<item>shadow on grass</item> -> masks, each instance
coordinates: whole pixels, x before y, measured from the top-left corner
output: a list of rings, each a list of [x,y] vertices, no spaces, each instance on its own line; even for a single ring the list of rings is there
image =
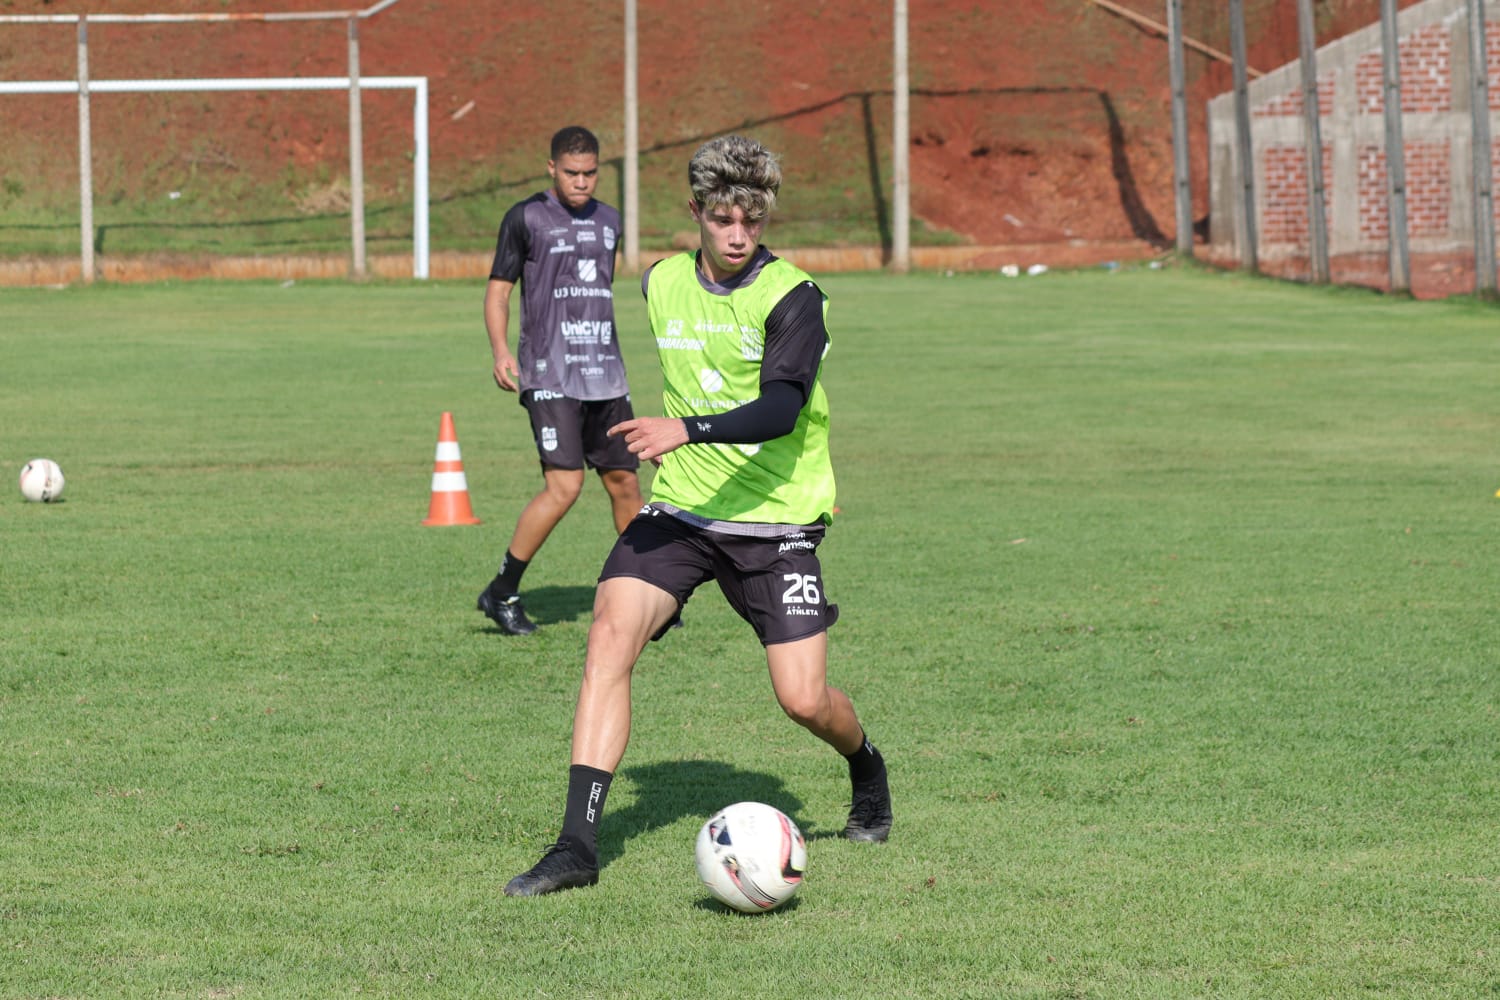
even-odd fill
[[[706,819],[721,807],[738,801],[757,801],[772,805],[786,813],[806,832],[806,825],[797,815],[804,803],[787,790],[781,778],[770,774],[742,770],[719,761],[685,760],[661,762],[625,768],[618,772],[636,785],[636,801],[624,810],[609,812],[601,828],[599,849],[601,866],[623,853],[626,841],[687,817]]]
[[[534,589],[524,589],[522,595],[530,616],[540,625],[586,620],[591,616],[594,602],[595,587],[591,585],[571,585],[567,586],[545,586]]]
[[[733,917],[742,917],[748,919],[773,919],[778,916],[794,912],[800,905],[800,897],[795,897],[775,909],[762,912],[741,912],[723,904],[708,896],[704,896],[693,904],[695,909],[722,914]]]
[[[533,589],[523,588],[522,599],[528,616],[539,626],[553,625],[568,622],[587,621],[592,613],[595,588],[591,586],[572,585],[568,586],[544,586]],[[479,630],[499,634],[504,634],[497,626],[490,624]]]

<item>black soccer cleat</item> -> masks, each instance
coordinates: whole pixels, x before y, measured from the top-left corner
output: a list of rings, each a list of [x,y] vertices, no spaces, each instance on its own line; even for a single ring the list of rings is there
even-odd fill
[[[570,843],[560,840],[551,846],[530,870],[512,879],[503,889],[506,896],[536,896],[568,889],[595,885],[598,880],[598,864],[587,861]]]
[[[512,635],[528,635],[537,631],[537,626],[527,618],[518,594],[502,599],[497,597],[488,588],[479,595],[476,608],[496,623],[502,631]]]
[[[857,842],[885,842],[888,838],[893,821],[893,816],[886,772],[883,766],[877,778],[853,787],[852,802],[845,830],[845,838]]]

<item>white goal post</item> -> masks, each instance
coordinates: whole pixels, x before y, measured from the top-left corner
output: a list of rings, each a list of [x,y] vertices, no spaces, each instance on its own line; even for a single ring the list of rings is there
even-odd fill
[[[92,150],[89,104],[92,93],[240,91],[346,90],[349,96],[351,219],[354,276],[366,276],[361,89],[411,89],[415,91],[413,129],[414,137],[413,276],[422,280],[429,276],[428,159],[427,77],[362,77],[359,68],[358,22],[375,16],[401,0],[379,0],[367,9],[301,12],[55,15],[0,15],[0,23],[72,23],[78,32],[78,75],[74,81],[0,81],[0,94],[76,93],[79,101],[79,160],[81,269],[84,282],[94,280]],[[348,77],[91,80],[88,71],[88,23],[155,23],[324,21],[339,20],[347,22]]]
[[[430,254],[428,209],[429,201],[428,83],[427,77],[361,77],[357,80],[360,88],[373,90],[410,89],[414,91],[413,129],[415,146],[413,169],[413,278],[428,279]],[[294,77],[290,78],[155,79],[147,80],[92,80],[87,83],[89,93],[281,91],[348,91],[352,85],[349,77]],[[81,86],[77,80],[0,82],[0,94],[78,94]],[[84,218],[91,218],[92,212],[86,207],[82,213]],[[91,198],[91,194],[85,190],[81,197]]]

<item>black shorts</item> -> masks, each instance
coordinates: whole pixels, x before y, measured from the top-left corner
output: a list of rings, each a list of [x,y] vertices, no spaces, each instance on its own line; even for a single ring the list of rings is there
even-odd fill
[[[826,631],[838,618],[837,606],[828,603],[816,550],[826,531],[823,525],[808,526],[777,537],[748,537],[699,528],[648,505],[631,522],[615,544],[601,572],[600,581],[614,577],[639,578],[675,596],[680,610],[698,586],[713,578],[734,610],[752,626],[763,646],[793,641]],[[654,638],[660,638],[679,617],[675,616]]]
[[[609,428],[634,416],[629,396],[597,401],[578,400],[545,390],[528,390],[521,393],[520,403],[528,412],[540,460],[543,465],[563,469],[582,469],[586,466],[602,471],[615,470],[637,470],[639,459],[627,450],[623,437],[611,438],[606,434]]]

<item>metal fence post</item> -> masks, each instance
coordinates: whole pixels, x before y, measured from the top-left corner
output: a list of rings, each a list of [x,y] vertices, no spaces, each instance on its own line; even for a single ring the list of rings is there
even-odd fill
[[[1322,154],[1323,147],[1320,123],[1321,110],[1317,80],[1315,31],[1311,0],[1298,0],[1300,62],[1304,123],[1304,136],[1308,182],[1308,200],[1311,278],[1314,283],[1323,284],[1329,281],[1329,255]]]
[[[1407,218],[1405,169],[1396,0],[1381,0],[1383,91],[1386,160],[1388,184],[1389,280],[1390,291],[1409,291],[1411,285]]]

